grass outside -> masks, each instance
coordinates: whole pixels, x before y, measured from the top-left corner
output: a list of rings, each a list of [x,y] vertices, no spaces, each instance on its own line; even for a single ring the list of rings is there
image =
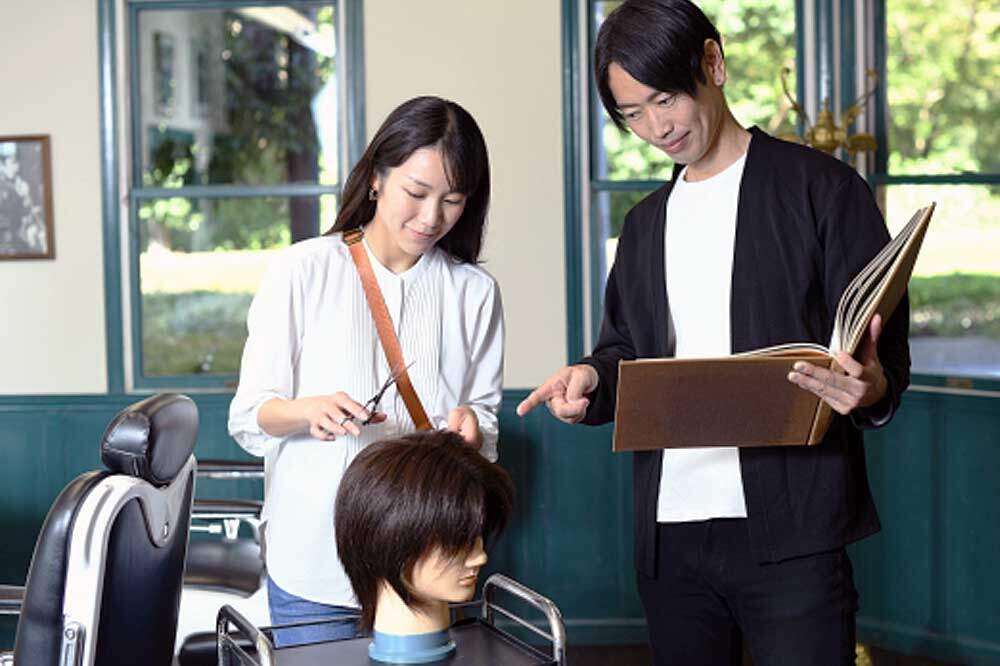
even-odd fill
[[[909,289],[911,305],[911,336],[980,336],[1000,338],[1000,274],[956,274],[912,278]]]
[[[153,293],[143,295],[143,332],[144,372],[146,376],[200,375],[237,374],[246,334],[246,316],[252,297],[252,293],[220,293],[202,290],[185,293]],[[982,336],[1000,339],[1000,274],[954,274],[913,278],[910,287],[911,309],[911,336]]]
[[[197,374],[220,375],[237,373],[246,337],[246,316],[253,295],[249,293],[216,293],[203,291],[186,293],[156,293],[144,295],[142,308],[143,328],[143,362],[145,376],[168,376]]]

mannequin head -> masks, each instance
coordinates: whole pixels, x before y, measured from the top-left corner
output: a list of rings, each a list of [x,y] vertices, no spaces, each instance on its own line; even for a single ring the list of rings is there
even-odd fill
[[[364,449],[347,468],[338,490],[335,513],[335,527],[338,553],[362,608],[361,628],[385,630],[384,622],[376,621],[388,613],[411,614],[417,619],[446,617],[448,603],[472,599],[479,569],[487,562],[484,546],[506,526],[512,509],[513,485],[507,472],[464,445],[460,436],[452,432],[437,431],[381,441]]]

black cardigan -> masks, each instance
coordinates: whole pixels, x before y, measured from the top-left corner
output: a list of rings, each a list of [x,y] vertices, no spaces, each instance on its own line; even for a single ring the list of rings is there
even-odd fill
[[[868,186],[853,169],[833,157],[807,147],[780,141],[754,127],[739,192],[731,297],[731,344],[733,353],[790,342],[830,343],[837,301],[849,281],[888,242],[888,232]],[[905,298],[884,327],[877,350],[889,384],[886,398],[868,410],[855,410],[849,418],[836,415],[822,444],[811,447],[740,448],[740,460],[752,548],[759,562],[770,562],[838,548],[878,531],[879,524],[868,483],[860,428],[889,422],[909,381],[908,304]],[[627,214],[606,288],[604,318],[594,353],[580,361],[595,368],[600,378],[583,423],[596,425],[613,420],[619,360],[647,357],[671,357],[676,347],[665,283],[664,243],[666,204],[673,183],[666,184],[642,200]],[[656,510],[662,462],[662,451],[633,453],[635,559],[638,570],[655,576]],[[696,218],[671,223],[697,224]]]

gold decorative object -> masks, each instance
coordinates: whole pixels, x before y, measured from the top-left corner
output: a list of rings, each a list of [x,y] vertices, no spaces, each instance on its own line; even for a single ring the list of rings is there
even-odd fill
[[[781,81],[784,93],[794,111],[804,120],[805,132],[802,136],[795,134],[782,134],[780,138],[808,145],[828,153],[832,153],[839,148],[844,148],[848,152],[849,160],[853,165],[857,153],[874,151],[878,147],[875,137],[868,133],[859,133],[848,135],[848,127],[860,115],[877,86],[878,78],[877,72],[872,69],[866,70],[866,78],[870,81],[869,88],[861,95],[842,113],[841,124],[837,124],[829,108],[829,99],[824,97],[817,121],[813,126],[804,108],[790,94],[787,83],[787,77],[792,71],[786,66],[781,69]]]

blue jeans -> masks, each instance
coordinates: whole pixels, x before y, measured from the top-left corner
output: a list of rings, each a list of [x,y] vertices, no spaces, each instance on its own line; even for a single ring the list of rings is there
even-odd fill
[[[321,623],[277,630],[273,631],[275,647],[287,647],[318,642],[323,642],[353,638],[356,634],[358,610],[354,608],[324,604],[303,599],[283,590],[269,576],[267,582],[270,617],[273,625],[281,625],[314,620],[327,620]]]

